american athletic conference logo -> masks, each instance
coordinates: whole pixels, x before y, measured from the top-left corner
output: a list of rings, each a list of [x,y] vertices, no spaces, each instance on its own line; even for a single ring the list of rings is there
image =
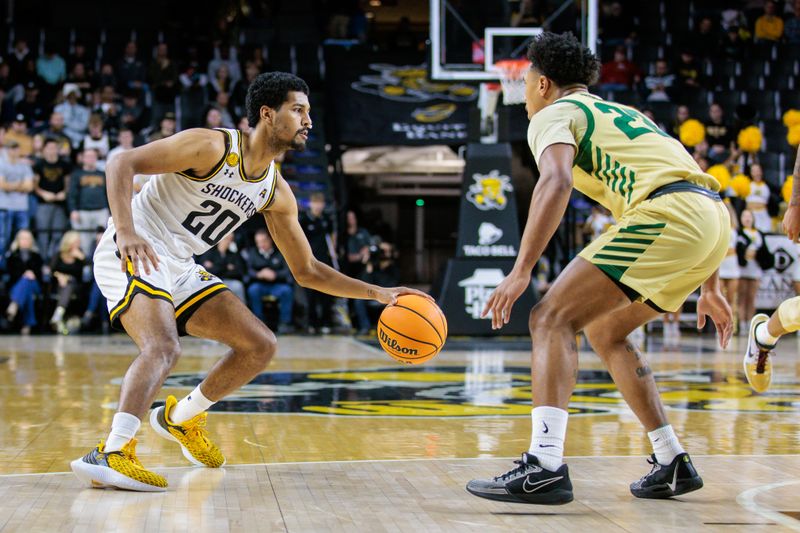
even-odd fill
[[[496,210],[504,210],[508,203],[506,193],[513,192],[510,177],[506,175],[501,175],[498,170],[493,170],[486,174],[475,173],[472,177],[475,183],[470,185],[466,198],[471,203],[481,211]]]

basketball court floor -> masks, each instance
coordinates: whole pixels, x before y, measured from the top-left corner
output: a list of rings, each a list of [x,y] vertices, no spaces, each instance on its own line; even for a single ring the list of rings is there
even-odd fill
[[[647,356],[658,378],[671,421],[705,481],[704,489],[672,501],[637,500],[630,495],[627,485],[648,471],[649,440],[590,350],[582,350],[580,382],[572,400],[566,452],[575,491],[575,502],[559,507],[499,503],[472,497],[463,488],[469,479],[503,473],[528,445],[530,433],[530,388],[528,352],[507,350],[501,341],[478,344],[455,340],[437,358],[420,367],[399,366],[375,347],[346,337],[283,337],[278,356],[257,380],[217,405],[209,417],[209,430],[227,456],[228,465],[219,471],[188,466],[176,446],[156,436],[145,422],[139,434],[138,454],[143,463],[166,475],[170,484],[168,492],[151,494],[84,488],[69,470],[69,461],[86,453],[108,430],[115,408],[120,380],[135,351],[126,336],[105,337],[1,337],[0,343],[0,529],[4,531],[415,531],[737,531],[800,531],[800,361],[797,337],[783,338],[776,361],[776,380],[769,394],[755,395],[744,382],[740,367],[742,338],[727,352],[715,350],[712,338],[684,337],[678,345],[666,349],[658,336],[647,340]],[[184,355],[159,398],[169,393],[181,396],[193,388],[223,349],[214,344],[190,339],[184,343]]]

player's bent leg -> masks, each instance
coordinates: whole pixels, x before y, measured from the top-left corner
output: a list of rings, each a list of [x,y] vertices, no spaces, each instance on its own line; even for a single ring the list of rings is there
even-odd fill
[[[524,503],[547,504],[562,504],[572,501],[573,495],[567,464],[563,464],[563,450],[566,428],[568,403],[576,382],[578,367],[578,359],[575,335],[587,325],[606,313],[630,305],[630,299],[620,287],[598,268],[579,256],[562,273],[539,304],[531,311],[529,323],[533,346],[531,369],[533,400],[531,445],[515,468],[491,479],[473,480],[468,483],[467,490],[474,495],[489,499]]]
[[[159,435],[180,444],[184,456],[193,464],[214,467],[224,466],[226,460],[219,448],[212,442],[206,429],[207,409],[217,401],[250,381],[266,367],[276,351],[277,344],[274,334],[248,310],[244,303],[229,291],[221,291],[201,305],[186,323],[186,332],[193,336],[218,341],[232,348],[215,365],[200,385],[179,403],[174,396],[167,397],[165,406],[153,410],[150,419],[151,425]]]
[[[654,453],[649,462],[654,465],[650,472],[631,485],[631,492],[639,498],[666,498],[683,494],[699,489],[703,486],[702,480],[695,470],[690,457],[685,453],[667,420],[652,371],[641,353],[627,338],[630,332],[657,317],[660,313],[646,304],[634,303],[627,307],[597,319],[586,327],[584,331],[591,345],[606,366],[623,397],[645,428],[654,448]]]
[[[161,386],[180,356],[180,347],[174,315],[174,309],[171,302],[138,294],[132,296],[128,307],[120,319],[125,329],[140,349],[140,353],[127,370],[121,388],[119,409],[114,421],[121,416],[134,421],[136,427],[131,430],[133,434],[138,428],[138,421],[143,417]],[[79,478],[94,487],[108,486],[137,491],[164,491],[168,485],[166,479],[159,475],[146,469],[136,456],[136,438],[131,439],[120,446],[107,446],[107,442],[101,441],[96,448],[83,457],[71,462],[71,468]],[[120,430],[113,425],[110,438],[119,438],[114,432]]]

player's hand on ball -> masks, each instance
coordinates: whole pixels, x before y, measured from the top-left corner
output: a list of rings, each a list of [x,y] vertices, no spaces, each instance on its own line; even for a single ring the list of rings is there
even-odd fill
[[[698,329],[702,329],[705,325],[707,315],[711,318],[717,331],[719,344],[725,350],[731,337],[733,329],[733,313],[727,301],[719,290],[703,292],[697,302],[697,325]]]
[[[482,319],[491,313],[492,329],[499,329],[505,324],[509,323],[512,307],[516,301],[523,293],[530,284],[530,276],[527,274],[519,274],[512,271],[497,287],[493,292],[488,300],[484,309],[481,314]]]
[[[395,287],[393,288],[380,288],[374,298],[376,300],[386,305],[396,305],[398,296],[407,295],[415,295],[423,297],[435,303],[435,300],[430,295],[418,290],[405,287]]]
[[[140,276],[139,263],[141,262],[144,272],[149,275],[151,271],[150,266],[157,270],[159,261],[157,255],[149,243],[133,231],[122,232],[118,231],[116,237],[116,242],[121,258],[121,268],[124,273],[127,267],[127,260],[131,262],[134,276]]]
[[[794,242],[798,242],[800,238],[800,206],[794,206],[790,204],[784,216],[782,224],[783,230],[787,237]]]

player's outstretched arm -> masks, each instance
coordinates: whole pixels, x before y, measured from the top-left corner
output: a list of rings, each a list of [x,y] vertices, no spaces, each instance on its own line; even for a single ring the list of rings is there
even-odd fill
[[[427,294],[406,287],[387,288],[376,286],[347,276],[317,260],[313,255],[310,245],[298,220],[298,212],[296,200],[288,184],[279,174],[274,205],[264,213],[267,225],[274,241],[284,257],[298,285],[340,297],[359,299],[373,299],[385,304],[395,304],[398,296],[405,294],[416,294],[432,300]]]
[[[152,175],[191,169],[201,173],[212,168],[220,159],[224,151],[224,138],[216,131],[204,129],[190,129],[171,136],[118,154],[109,161],[106,167],[108,200],[116,231],[116,242],[121,258],[121,269],[125,272],[127,259],[131,261],[134,275],[139,275],[139,262],[149,275],[151,263],[156,270],[158,266],[158,257],[147,242],[136,233],[132,219],[131,202],[133,187],[133,178],[135,174]]]
[[[795,242],[800,241],[800,146],[797,151],[796,160],[793,172],[792,190],[788,208],[784,216],[782,226],[788,238]]]
[[[512,271],[492,293],[482,313],[483,318],[492,313],[492,329],[498,329],[509,322],[512,306],[530,284],[531,272],[558,226],[566,209],[573,186],[572,177],[572,166],[575,150],[571,144],[558,143],[546,147],[539,160],[540,177],[535,187],[531,201],[527,220],[521,241],[519,253]]]

